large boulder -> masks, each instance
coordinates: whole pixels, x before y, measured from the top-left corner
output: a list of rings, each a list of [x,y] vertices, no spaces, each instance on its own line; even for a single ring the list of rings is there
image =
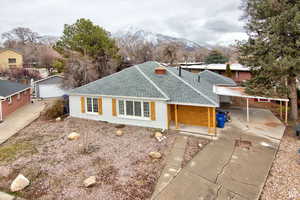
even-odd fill
[[[73,132],[69,134],[68,137],[69,140],[75,140],[79,139],[80,136],[81,135],[75,132]]]
[[[119,130],[116,131],[116,135],[118,136],[122,136],[123,135],[123,131],[119,129]]]
[[[10,187],[10,190],[13,192],[19,191],[25,188],[26,187],[30,184],[30,182],[26,177],[21,174],[19,174],[12,183]]]
[[[163,136],[161,132],[155,132],[155,137],[158,138],[162,137]]]
[[[150,152],[149,155],[152,159],[160,159],[162,156],[160,152]]]
[[[84,186],[86,187],[90,187],[96,184],[96,177],[94,176],[90,176],[90,177],[84,180]]]

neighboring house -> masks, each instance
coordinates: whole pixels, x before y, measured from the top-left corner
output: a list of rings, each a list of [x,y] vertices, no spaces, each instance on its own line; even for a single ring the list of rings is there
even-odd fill
[[[69,93],[70,116],[80,118],[104,121],[114,123],[166,129],[174,127],[178,129],[182,126],[187,125],[208,127],[209,129],[215,127],[215,109],[220,106],[219,96],[212,91],[215,84],[236,85],[233,80],[213,72],[205,71],[197,75],[178,68],[164,66],[156,62],[147,62],[142,64],[133,66],[111,75],[72,90]]]
[[[30,103],[30,95],[31,97],[30,90],[30,86],[18,83],[5,80],[0,80],[0,121],[4,120],[7,116],[26,104]]]
[[[50,76],[44,79],[39,80],[35,82],[34,83],[34,87],[35,97],[40,98],[54,98],[61,97],[68,92],[62,88],[63,81],[63,77],[59,75],[52,75],[54,76]]]
[[[13,49],[3,48],[5,49],[0,49],[0,71],[12,68],[22,68],[23,66],[23,56],[21,52],[17,50]]]
[[[186,70],[194,73],[198,73],[204,70],[210,70],[220,74],[225,75],[226,69],[226,64],[209,64],[207,65],[196,65],[182,66],[182,68]],[[249,67],[244,66],[240,64],[230,64],[230,68],[232,72],[232,79],[237,82],[242,82],[251,78],[251,71]]]

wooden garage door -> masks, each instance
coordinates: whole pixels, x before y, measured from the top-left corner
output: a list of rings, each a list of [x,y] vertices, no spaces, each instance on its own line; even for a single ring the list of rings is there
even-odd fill
[[[178,113],[178,123],[182,124],[200,126],[207,126],[208,124],[208,109],[210,109],[210,125],[213,126],[213,108],[204,107],[192,106],[178,105],[177,111]],[[175,121],[175,105],[171,105],[170,108],[171,120]]]

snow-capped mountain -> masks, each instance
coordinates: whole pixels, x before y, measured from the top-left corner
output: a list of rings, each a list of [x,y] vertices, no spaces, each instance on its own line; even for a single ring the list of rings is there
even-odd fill
[[[113,38],[126,40],[130,39],[132,43],[133,42],[141,42],[146,43],[146,42],[150,43],[155,46],[165,43],[175,43],[181,45],[186,48],[189,49],[194,49],[203,47],[201,46],[195,42],[182,38],[178,38],[161,34],[159,33],[155,33],[134,27],[129,27],[118,31],[111,36],[115,37]]]

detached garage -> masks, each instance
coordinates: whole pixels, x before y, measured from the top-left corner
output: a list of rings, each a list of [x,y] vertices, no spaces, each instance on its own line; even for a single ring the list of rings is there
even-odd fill
[[[62,89],[63,77],[58,75],[54,75],[38,81],[34,82],[34,89],[36,98],[53,98],[62,97],[65,93],[66,95],[66,90]]]

